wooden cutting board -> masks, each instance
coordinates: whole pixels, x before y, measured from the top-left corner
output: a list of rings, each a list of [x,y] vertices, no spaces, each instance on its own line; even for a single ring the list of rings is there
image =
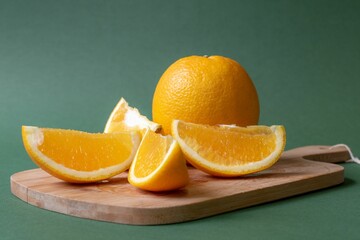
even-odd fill
[[[143,191],[131,186],[127,181],[127,173],[123,173],[106,182],[82,185],[70,184],[53,177],[40,169],[29,170],[17,173],[11,176],[11,190],[13,194],[22,200],[37,207],[69,215],[97,220],[136,225],[151,225],[164,224],[188,221],[280,199],[336,185],[344,182],[344,171],[342,166],[326,162],[341,162],[351,158],[345,148],[330,149],[326,146],[308,146],[284,152],[280,160],[271,168],[262,172],[244,177],[224,179],[213,177],[193,168],[189,168],[190,184],[184,188],[173,192],[155,193]]]

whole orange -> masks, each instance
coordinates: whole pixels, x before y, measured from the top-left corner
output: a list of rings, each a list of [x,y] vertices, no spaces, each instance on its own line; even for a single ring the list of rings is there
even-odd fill
[[[172,120],[177,119],[189,122],[213,125],[220,124],[235,124],[239,126],[257,125],[259,117],[259,101],[255,86],[246,71],[240,64],[233,60],[222,56],[190,56],[178,60],[169,67],[162,75],[156,87],[153,98],[152,109],[152,116],[154,121],[162,125],[164,134],[170,134]]]

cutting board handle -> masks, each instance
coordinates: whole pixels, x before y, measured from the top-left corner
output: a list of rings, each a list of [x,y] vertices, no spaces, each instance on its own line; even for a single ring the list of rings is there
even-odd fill
[[[292,149],[284,152],[281,157],[283,159],[288,159],[303,158],[303,159],[316,161],[332,163],[339,163],[344,162],[352,158],[348,150],[345,146],[335,146],[313,145],[310,146],[306,146]]]

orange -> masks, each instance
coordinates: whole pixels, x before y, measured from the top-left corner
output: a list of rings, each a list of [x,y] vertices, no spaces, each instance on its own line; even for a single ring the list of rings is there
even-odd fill
[[[178,143],[170,136],[163,136],[154,132],[147,130],[140,145],[134,160],[130,168],[128,178],[130,184],[141,189],[151,191],[166,191],[175,190],[185,186],[189,180],[188,171],[184,157]]]
[[[173,136],[178,142],[187,160],[195,167],[215,176],[232,177],[244,175],[261,171],[270,167],[276,163],[284,149],[286,141],[286,135],[284,127],[280,125],[268,126],[255,126],[241,127],[225,125],[217,126],[189,123],[175,119],[172,124],[172,132]]]
[[[153,98],[152,109],[152,116],[154,121],[162,125],[163,131],[166,135],[171,132],[171,124],[172,120],[177,119],[195,123],[207,124],[211,125],[220,124],[235,124],[239,126],[257,125],[259,117],[259,105],[258,96],[254,84],[245,70],[240,64],[233,60],[222,56],[189,56],[181,59],[172,64],[162,75],[156,87]]]
[[[39,167],[56,177],[68,182],[81,183],[95,182],[107,179],[128,169],[135,155],[140,143],[141,136],[138,131],[123,132],[108,134],[95,134],[72,130],[42,128],[27,126],[22,126],[22,137],[25,148],[30,157]]]
[[[151,121],[145,116],[141,115],[138,109],[129,106],[128,102],[123,98],[121,98],[111,113],[107,121],[104,131],[105,133],[109,133],[121,131],[138,130],[143,130],[149,127],[153,131],[158,131],[162,128],[160,125]]]

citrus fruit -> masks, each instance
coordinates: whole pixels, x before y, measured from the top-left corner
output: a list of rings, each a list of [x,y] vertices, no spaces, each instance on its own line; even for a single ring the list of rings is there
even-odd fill
[[[189,182],[188,172],[185,159],[177,142],[170,136],[163,136],[154,132],[147,130],[143,138],[129,171],[128,180],[134,186],[144,190],[153,191],[168,191],[177,189],[185,186]]]
[[[152,111],[153,122],[154,121],[162,125],[163,131],[166,135],[171,132],[171,122],[175,119],[183,120],[189,122],[213,125],[218,124],[235,124],[239,126],[257,125],[259,117],[259,105],[258,96],[254,84],[245,70],[240,64],[233,60],[222,56],[190,56],[178,60],[169,67],[162,75],[157,85],[153,96]]]
[[[95,134],[72,130],[41,128],[29,126],[22,126],[22,138],[26,150],[31,159],[40,167],[52,175],[65,181],[77,183],[81,183],[94,182],[107,179],[128,169],[135,155],[140,143],[141,136],[138,131],[123,132],[108,134]]]
[[[241,127],[225,125],[215,126],[211,126],[200,124],[189,123],[175,119],[172,124],[172,132],[173,136],[178,142],[187,160],[195,167],[215,176],[231,177],[243,175],[261,171],[270,167],[278,160],[285,147],[286,137],[285,129],[282,125],[266,126],[255,126]]]
[[[121,98],[113,110],[108,119],[105,128],[104,132],[109,133],[121,131],[138,130],[142,130],[149,127],[153,131],[158,131],[162,127],[158,124],[151,121],[146,117],[140,114],[139,110],[130,106],[124,98]]]

